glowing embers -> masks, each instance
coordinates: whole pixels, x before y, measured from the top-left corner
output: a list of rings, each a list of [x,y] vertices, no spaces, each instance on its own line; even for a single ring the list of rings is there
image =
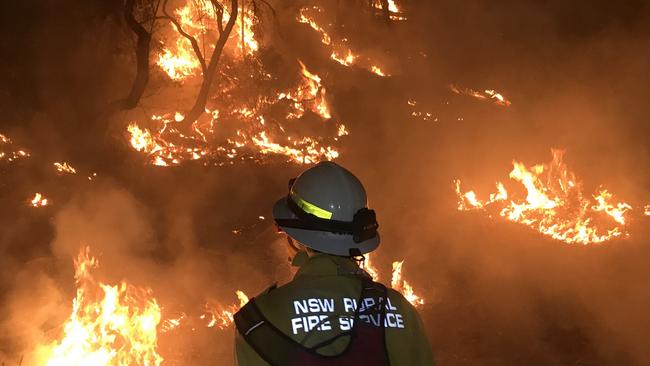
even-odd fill
[[[390,20],[400,21],[407,20],[407,18],[401,14],[401,11],[397,4],[394,0],[387,0],[388,9],[389,15]],[[382,0],[372,0],[372,6],[377,10],[383,10],[382,5]]]
[[[484,200],[478,198],[474,191],[462,192],[460,179],[455,181],[459,210],[466,211],[476,210],[486,212],[489,216],[498,215],[508,220],[525,225],[553,238],[568,243],[580,243],[584,244],[599,243],[619,237],[628,237],[627,225],[632,208],[629,204],[615,201],[612,194],[606,190],[601,190],[590,199],[585,197],[580,183],[563,162],[563,150],[552,150],[553,160],[549,163],[527,167],[521,163],[514,161],[509,177],[523,185],[526,192],[525,198],[514,193],[510,193],[501,182],[497,182],[497,191]]]
[[[157,351],[157,328],[161,315],[160,308],[150,290],[136,287],[125,282],[115,285],[109,285],[95,280],[92,272],[99,264],[96,258],[90,256],[89,247],[84,247],[75,261],[75,277],[77,288],[76,296],[72,305],[72,313],[64,325],[62,338],[48,346],[49,350],[44,366],[89,366],[160,365],[163,360]]]
[[[10,163],[18,160],[27,158],[31,155],[23,149],[15,147],[11,139],[0,133],[0,162],[6,162]]]
[[[221,104],[207,109],[199,119],[190,125],[184,121],[184,116],[178,112],[152,116],[147,129],[132,121],[127,128],[129,142],[132,148],[146,154],[149,163],[160,166],[178,165],[184,162],[201,160],[204,165],[218,165],[231,164],[239,160],[265,161],[272,157],[279,157],[283,160],[299,163],[311,163],[323,160],[332,160],[339,156],[338,150],[333,146],[341,137],[349,133],[344,124],[333,123],[326,92],[319,75],[309,70],[302,62],[298,61],[299,75],[293,87],[281,91],[269,90],[262,96],[240,98],[229,91],[233,86],[220,84],[215,94],[220,97],[215,100]],[[315,119],[324,123],[309,122]],[[308,132],[318,136],[313,138]]]
[[[449,89],[456,94],[470,96],[480,100],[491,101],[495,104],[502,106],[509,107],[512,103],[502,95],[494,90],[489,89],[482,91],[478,91],[468,88],[463,88],[452,84]]]
[[[49,199],[45,198],[43,194],[36,192],[29,202],[31,206],[36,208],[48,206],[50,204]]]
[[[177,317],[166,319],[162,322],[161,330],[166,333],[181,328],[190,328],[193,332],[198,328],[215,328],[221,330],[227,329],[233,322],[233,317],[235,313],[249,301],[248,297],[242,290],[237,290],[235,293],[238,299],[238,304],[224,305],[220,302],[211,299],[204,305],[198,317],[189,316],[185,313],[181,313]]]
[[[205,308],[205,314],[201,315],[201,319],[208,319],[207,327],[216,327],[220,329],[225,329],[232,324],[234,314],[249,301],[248,297],[242,290],[237,290],[236,294],[240,304],[233,304],[225,307],[216,302],[209,302]]]
[[[367,57],[363,57],[354,53],[348,45],[348,38],[333,39],[325,28],[321,23],[326,23],[324,14],[325,12],[323,8],[319,6],[312,6],[310,7],[304,7],[300,9],[296,20],[301,23],[307,24],[320,35],[322,43],[330,48],[330,58],[334,61],[346,67],[355,65],[381,77],[391,76],[373,61]],[[332,26],[328,22],[328,27]],[[394,2],[390,2],[392,3],[395,8]]]
[[[76,174],[76,169],[72,167],[69,163],[65,162],[61,163],[57,162],[53,163],[53,164],[59,174]]]
[[[424,305],[424,298],[416,294],[412,286],[403,278],[402,269],[404,262],[403,260],[401,261],[396,261],[392,263],[391,283],[391,287],[402,294],[413,306],[418,307]],[[375,266],[372,263],[370,254],[366,254],[362,267],[371,277],[374,282],[379,281],[379,273]]]

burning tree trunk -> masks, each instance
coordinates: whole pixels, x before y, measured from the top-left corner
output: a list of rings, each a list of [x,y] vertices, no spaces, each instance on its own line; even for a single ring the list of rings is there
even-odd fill
[[[238,0],[231,0],[231,12],[226,26],[222,30],[220,21],[217,23],[219,28],[219,37],[216,42],[214,50],[203,76],[203,80],[194,104],[192,108],[185,117],[183,122],[186,127],[189,126],[199,118],[202,113],[204,113],[207,100],[219,60],[225,45],[235,24],[238,14]],[[223,11],[222,5],[215,0],[211,0],[214,7]]]

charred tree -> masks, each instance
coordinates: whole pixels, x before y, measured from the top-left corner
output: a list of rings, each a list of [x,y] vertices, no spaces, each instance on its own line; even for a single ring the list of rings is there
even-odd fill
[[[221,22],[217,22],[219,30],[219,37],[215,44],[215,47],[203,76],[203,80],[194,104],[190,111],[188,112],[183,121],[185,127],[191,126],[204,112],[211,86],[213,82],[217,67],[222,53],[226,43],[234,27],[238,14],[238,0],[231,0],[231,12],[227,24],[223,28]],[[216,9],[221,9],[219,13],[223,14],[223,6],[216,0],[210,0]]]

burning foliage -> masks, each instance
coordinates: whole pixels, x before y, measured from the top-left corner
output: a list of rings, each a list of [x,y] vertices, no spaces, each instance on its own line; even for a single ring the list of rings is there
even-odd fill
[[[456,94],[470,96],[480,100],[491,101],[495,104],[500,106],[509,107],[512,103],[501,94],[492,89],[487,89],[483,91],[478,91],[468,88],[463,88],[452,84],[449,89]]]
[[[31,155],[23,149],[16,147],[10,138],[0,133],[0,162],[4,161],[10,163],[20,159],[28,158]]]
[[[325,45],[330,48],[330,59],[346,67],[356,66],[366,70],[378,76],[383,77],[390,76],[369,57],[361,56],[358,52],[354,52],[351,48],[349,39],[344,37],[339,39],[334,38],[330,35],[331,31],[325,28],[331,28],[332,22],[328,17],[325,9],[320,6],[311,6],[309,7],[302,7],[296,20],[301,23],[307,24],[320,35],[321,42]],[[392,0],[388,3],[390,4],[391,13],[398,13],[398,8]],[[380,2],[373,2],[374,9],[381,9]],[[393,18],[397,15],[391,15],[391,19],[398,20],[404,20]],[[323,26],[320,24],[328,24],[328,26]]]
[[[517,198],[515,194],[509,193],[502,182],[497,182],[497,191],[484,200],[479,199],[474,191],[462,192],[460,179],[455,181],[456,191],[459,199],[458,209],[462,211],[485,211],[489,217],[497,215],[511,221],[525,225],[553,238],[568,243],[579,243],[583,244],[600,243],[616,238],[627,237],[632,206],[624,202],[615,202],[613,194],[603,188],[590,198],[585,197],[581,183],[567,167],[563,160],[564,151],[552,150],[553,158],[551,162],[527,167],[522,163],[513,160],[513,169],[510,173],[510,178],[522,184],[526,191],[526,198]]]
[[[337,158],[339,154],[334,145],[347,129],[334,120],[326,91],[319,76],[298,59],[291,67],[299,66],[295,78],[289,83],[268,71],[260,54],[263,48],[259,33],[266,29],[260,20],[264,15],[261,9],[241,1],[237,20],[225,43],[222,66],[216,71],[219,75],[204,111],[194,120],[187,122],[185,113],[170,111],[153,114],[144,128],[140,122],[131,122],[128,127],[130,145],[136,150],[145,153],[150,163],[161,166],[178,165],[185,161],[201,161],[206,165],[232,164],[237,160],[265,161],[268,155],[282,156],[286,160],[298,163],[309,163]],[[162,48],[158,56],[157,66],[169,77],[168,83],[182,84],[184,88],[195,89],[198,82],[207,77],[206,64],[210,62],[199,49],[212,48],[224,35],[223,25],[233,12],[225,5],[214,6],[205,1],[187,0],[184,5],[169,13],[163,5],[162,10],[172,25],[161,36]],[[304,124],[313,119],[319,120],[320,133],[315,136],[306,134]]]
[[[44,197],[42,193],[35,193],[34,196],[29,202],[32,207],[37,207],[35,208],[47,206],[49,203],[48,199]]]

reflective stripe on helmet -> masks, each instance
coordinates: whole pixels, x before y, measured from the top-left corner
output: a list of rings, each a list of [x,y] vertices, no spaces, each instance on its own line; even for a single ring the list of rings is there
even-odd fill
[[[292,200],[304,211],[315,216],[319,218],[330,220],[332,217],[333,213],[317,206],[299,197],[294,193],[292,191],[291,196]]]

